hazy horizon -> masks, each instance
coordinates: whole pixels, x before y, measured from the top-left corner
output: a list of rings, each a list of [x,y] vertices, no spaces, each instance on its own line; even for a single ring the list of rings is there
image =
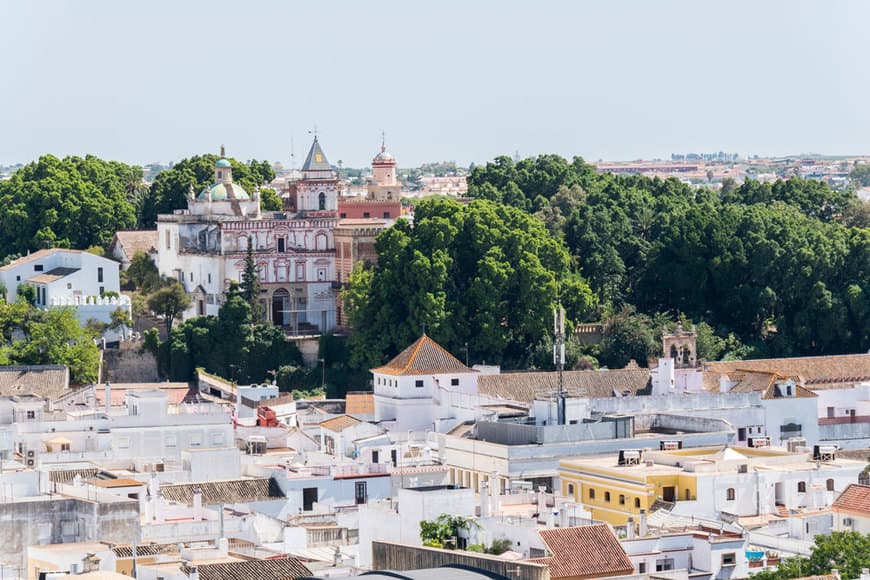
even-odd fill
[[[687,2],[481,3],[324,2],[317,5],[274,1],[241,4],[227,1],[174,3],[163,0],[144,4],[59,0],[36,3],[14,0],[0,6],[3,89],[0,93],[0,164],[26,163],[43,154],[92,154],[131,163],[167,162],[227,147],[227,154],[240,159],[267,159],[289,165],[292,137],[298,166],[305,157],[315,124],[329,161],[352,167],[366,166],[379,147],[381,131],[402,168],[449,159],[461,165],[485,162],[499,155],[556,153],[594,161],[669,158],[671,153],[723,151],[743,155],[781,156],[812,152],[824,155],[859,155],[869,151],[870,114],[863,102],[870,88],[863,72],[870,63],[870,41],[862,29],[870,14],[870,4],[858,2],[736,2],[709,4]]]

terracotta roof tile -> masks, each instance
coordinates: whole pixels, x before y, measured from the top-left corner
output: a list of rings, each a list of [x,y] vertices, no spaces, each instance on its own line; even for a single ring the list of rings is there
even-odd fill
[[[30,394],[53,400],[68,392],[69,382],[69,372],[67,367],[62,365],[38,365],[34,366],[10,366],[0,367],[0,396],[26,395]]]
[[[472,373],[477,372],[462,363],[433,340],[425,334],[385,365],[371,371],[375,373],[394,375],[417,375],[451,373]]]
[[[847,388],[851,385],[870,380],[870,354],[858,354],[768,359],[708,362],[704,366],[704,386],[710,390],[719,391],[719,376],[726,375],[733,380],[741,372],[775,372],[785,376],[802,378],[801,383],[813,390],[832,388]]]
[[[843,491],[833,504],[834,510],[842,510],[865,515],[870,517],[870,486],[858,484],[851,484]]]
[[[163,485],[159,488],[165,499],[192,506],[194,490],[198,487],[202,493],[202,501],[204,505],[215,505],[225,503],[243,503],[276,499],[285,497],[276,481],[270,478],[251,478],[246,479],[211,481]]]
[[[164,544],[156,543],[149,544],[138,544],[136,548],[136,553],[137,557],[146,556],[151,556],[168,553],[178,553],[178,543],[172,543]],[[132,558],[132,545],[117,545],[111,548],[117,558]]]
[[[311,576],[312,572],[297,559],[292,557],[265,560],[246,560],[242,561],[206,564],[199,564],[197,568],[200,580],[288,580]],[[182,570],[189,575],[191,568],[185,565]]]
[[[547,529],[538,531],[552,557],[529,560],[548,564],[550,568],[550,577],[554,579],[568,577],[581,578],[625,575],[633,572],[633,565],[619,541],[609,527],[605,524]]]
[[[99,469],[95,467],[93,468],[69,469],[49,469],[49,480],[56,483],[69,484],[73,482],[78,475],[81,479],[86,479],[94,477],[99,473]]]
[[[5,266],[0,267],[0,270],[10,270],[20,265],[39,260],[55,253],[64,252],[64,253],[79,254],[83,253],[83,250],[78,250],[59,248],[53,248],[36,251],[17,259]]]
[[[341,432],[349,428],[353,427],[363,422],[349,415],[341,415],[324,421],[318,424],[323,428],[324,428],[334,432]]]
[[[132,259],[137,252],[142,252],[148,254],[155,250],[158,242],[157,234],[157,230],[132,230],[130,231],[117,231],[111,244],[110,249],[114,249],[116,245],[120,244],[122,250],[127,259]]]
[[[642,368],[608,370],[564,371],[563,376],[563,384],[569,396],[576,397],[601,398],[610,397],[627,391],[632,395],[647,394],[650,380],[649,370]],[[478,390],[481,395],[523,402],[530,402],[541,396],[550,395],[558,391],[558,372],[520,372],[480,375],[478,379]]]
[[[348,414],[374,414],[374,397],[373,393],[358,393],[348,392],[345,397],[346,405],[345,412]]]

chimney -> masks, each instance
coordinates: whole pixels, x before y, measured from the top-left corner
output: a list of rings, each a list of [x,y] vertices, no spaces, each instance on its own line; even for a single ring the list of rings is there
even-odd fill
[[[202,508],[202,495],[201,488],[197,487],[193,489],[193,517],[195,521],[199,521],[203,519]]]
[[[647,536],[648,532],[647,515],[645,509],[640,509],[639,520],[638,533],[639,537],[643,537]]]
[[[108,415],[110,414],[111,406],[111,389],[110,382],[107,380],[104,386],[105,409],[105,413]]]
[[[633,517],[628,517],[626,527],[626,532],[627,532],[626,536],[629,541],[635,539],[635,525]]]

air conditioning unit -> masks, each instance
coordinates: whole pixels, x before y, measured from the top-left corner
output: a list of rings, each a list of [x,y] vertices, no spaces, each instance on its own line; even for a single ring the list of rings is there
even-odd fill
[[[806,447],[807,442],[806,438],[800,437],[795,437],[787,439],[787,450],[791,453],[795,453],[799,452],[799,448]]]
[[[832,461],[836,459],[836,454],[838,447],[835,445],[815,445],[813,448],[813,455],[812,459],[816,461]]]
[[[749,437],[748,440],[748,446],[752,448],[770,447],[770,437]]]
[[[618,465],[639,465],[642,458],[642,454],[640,450],[620,450],[618,456]]]

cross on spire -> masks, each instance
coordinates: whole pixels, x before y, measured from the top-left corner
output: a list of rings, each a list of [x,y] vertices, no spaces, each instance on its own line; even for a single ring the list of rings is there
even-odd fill
[[[318,126],[315,124],[314,123],[313,129],[309,131],[309,133],[314,135],[314,139],[317,140],[318,136]]]

